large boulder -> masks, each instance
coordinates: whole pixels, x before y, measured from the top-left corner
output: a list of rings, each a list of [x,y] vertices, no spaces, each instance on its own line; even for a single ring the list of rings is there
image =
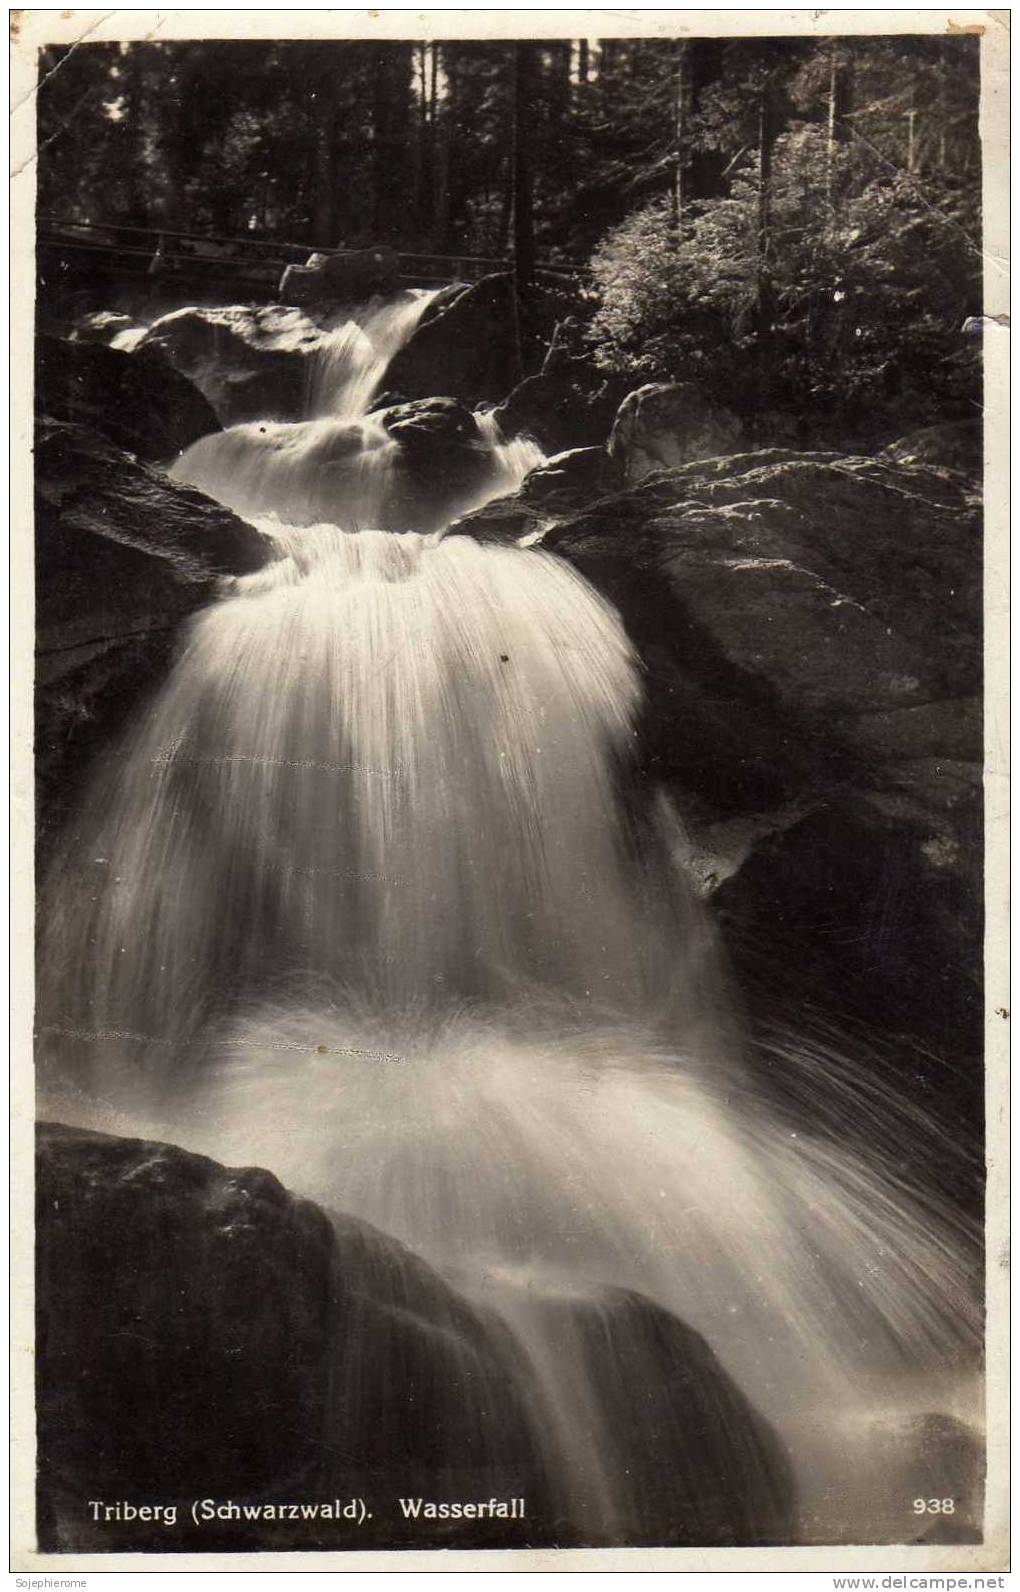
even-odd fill
[[[576,1545],[585,1542],[748,1546],[791,1539],[794,1504],[789,1465],[781,1445],[699,1336],[668,1312],[630,1291],[529,1288],[524,1308],[569,1386],[588,1385],[563,1454],[533,1366],[499,1316],[468,1300],[400,1244],[358,1219],[332,1215],[288,1193],[266,1170],[232,1169],[169,1145],[43,1123],[37,1136],[37,1238],[39,1537],[45,1551]],[[365,1503],[365,1519],[191,1519],[192,1499],[252,1505],[353,1499]],[[461,1500],[525,1498],[526,1519],[403,1520],[400,1496]],[[94,1519],[89,1499],[175,1508],[176,1519]],[[582,1460],[591,1449],[615,1478],[609,1511]]]
[[[540,370],[523,378],[496,409],[497,420],[508,434],[526,433],[534,438],[549,455],[595,445],[603,446],[609,437],[619,407],[629,390],[629,379],[598,370],[591,352],[584,347],[576,320],[569,318],[557,324]]]
[[[398,289],[400,274],[400,255],[390,247],[382,245],[373,248],[313,254],[304,265],[291,265],[286,268],[281,279],[279,293],[281,302],[286,305],[327,307],[350,303],[377,293],[392,293]]]
[[[36,341],[35,400],[37,413],[99,430],[121,448],[151,462],[168,460],[201,436],[220,430],[220,423],[210,403],[192,382],[154,355],[134,355],[106,347],[95,341],[75,341],[42,335]]]
[[[442,292],[429,305],[411,338],[392,360],[386,375],[387,386],[412,398],[425,397],[438,391],[470,403],[501,399],[515,382],[518,360],[513,277],[498,273],[481,279],[477,283]]]
[[[608,444],[608,453],[621,484],[635,484],[658,469],[679,467],[694,461],[732,454],[738,449],[743,436],[742,423],[734,414],[707,396],[695,383],[649,383],[627,395],[616,414]]]
[[[221,577],[254,571],[270,554],[263,536],[222,506],[122,452],[106,438],[83,427],[43,419],[37,426],[35,451],[36,643],[36,758],[40,795],[37,830],[44,844],[65,816],[85,764],[107,743],[168,666],[178,628],[193,611],[214,598]]]
[[[554,455],[529,473],[518,491],[514,495],[494,498],[453,524],[452,531],[465,531],[477,540],[501,543],[528,542],[543,537],[573,512],[582,510],[598,499],[614,492],[605,451],[597,446],[570,450]]]
[[[607,1546],[761,1546],[796,1541],[795,1489],[789,1457],[769,1423],[757,1412],[725,1370],[704,1338],[667,1310],[629,1289],[592,1287],[567,1294],[539,1290],[533,1283],[530,1290],[546,1341],[557,1346],[555,1374],[574,1387],[588,1385],[596,1395],[583,1403],[586,1424],[574,1440],[598,1458],[610,1497],[596,1485],[574,1504],[584,1542]]]
[[[37,1353],[40,1542],[45,1551],[355,1547],[451,1543],[465,1528],[453,1521],[406,1526],[396,1503],[402,1493],[451,1498],[529,1496],[533,1525],[512,1527],[498,1520],[473,1522],[472,1545],[515,1543],[549,1516],[542,1470],[519,1395],[516,1351],[506,1329],[484,1317],[399,1244],[354,1218],[329,1219],[317,1206],[292,1197],[268,1171],[231,1169],[167,1145],[44,1124],[39,1131],[37,1169]],[[276,1503],[364,1499],[373,1521],[192,1521],[191,1500]],[[89,1499],[177,1505],[177,1520],[92,1520]]]
[[[210,402],[223,426],[256,419],[287,420],[304,414],[315,360],[328,346],[328,333],[298,308],[272,304],[182,309],[156,319],[138,344],[133,357],[149,352],[190,378]]]
[[[768,450],[664,470],[621,492],[600,491],[582,508],[534,501],[539,474],[515,498],[494,502],[454,528],[500,541],[534,540],[572,563],[618,608],[642,660],[647,696],[637,744],[643,774],[666,790],[678,815],[678,854],[715,905],[750,996],[773,1019],[785,1014],[802,1030],[808,1010],[822,1023],[877,1025],[930,1057],[918,1063],[911,1088],[948,1116],[980,1117],[981,837],[981,524],[979,495],[955,472],[872,459]],[[931,1056],[970,1060],[949,1070]]]

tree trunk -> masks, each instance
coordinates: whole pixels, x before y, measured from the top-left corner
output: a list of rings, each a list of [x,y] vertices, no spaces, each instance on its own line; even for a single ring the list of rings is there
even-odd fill
[[[535,257],[533,205],[533,171],[531,141],[531,123],[534,111],[535,45],[518,42],[513,47],[512,139],[515,307],[517,322],[517,352],[520,375],[526,370],[526,301],[534,279]]]
[[[852,60],[839,43],[834,43],[831,50],[827,122],[828,138],[827,142],[826,195],[830,209],[834,208],[838,199],[837,186],[837,173],[838,153],[849,141],[849,126],[848,121],[852,100]]]
[[[504,161],[502,179],[502,195],[496,235],[495,253],[500,256],[506,256],[509,247],[511,218],[513,214],[514,191],[513,187],[514,167],[511,150]]]
[[[419,230],[426,225],[431,215],[431,181],[429,141],[429,109],[427,80],[428,46],[423,42],[416,46],[417,93],[418,99],[417,164],[416,210]]]
[[[450,165],[456,90],[456,73],[449,46],[444,49],[441,58],[439,45],[433,45],[433,66],[432,101],[434,110],[433,133],[435,151],[434,164],[434,186],[435,206],[434,213],[436,246],[446,250],[450,245]],[[442,113],[438,114],[436,78],[441,64],[447,76],[447,94]]]
[[[673,137],[675,152],[675,167],[672,200],[673,223],[677,241],[682,237],[686,194],[686,181],[687,61],[688,48],[686,41],[678,40],[674,42],[673,59],[674,94],[673,103]]]
[[[755,322],[759,406],[765,407],[769,402],[774,379],[776,302],[772,271],[772,171],[774,146],[779,130],[775,90],[771,74],[766,74],[759,98],[759,176],[757,230],[757,296]]]
[[[531,120],[534,114],[534,46],[528,43],[516,43],[514,47],[513,127],[512,131],[513,177],[514,253],[515,276],[519,292],[526,290],[533,280],[535,259],[533,203],[533,169],[531,139]]]

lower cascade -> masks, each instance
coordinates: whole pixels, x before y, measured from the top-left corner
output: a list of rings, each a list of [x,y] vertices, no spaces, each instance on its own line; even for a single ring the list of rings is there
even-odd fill
[[[59,1121],[168,1141],[232,1165],[262,1166],[333,1214],[367,1220],[436,1271],[484,1325],[506,1382],[457,1412],[476,1469],[460,1499],[487,1498],[509,1471],[539,1540],[622,1544],[661,1540],[664,1519],[677,1542],[834,1542],[865,1517],[880,1540],[900,1541],[916,1464],[892,1429],[934,1411],[975,1422],[979,1328],[967,1238],[950,1212],[882,1157],[845,1150],[831,1133],[794,1118],[748,1055],[737,1002],[706,911],[671,856],[668,814],[634,774],[634,745],[642,696],[640,666],[615,611],[568,565],[538,549],[483,545],[436,522],[517,483],[540,455],[478,416],[479,480],[409,528],[392,511],[398,448],[368,404],[382,374],[362,350],[360,399],[343,383],[344,413],[231,429],[193,445],[173,470],[258,522],[274,552],[258,573],[234,579],[190,627],[161,693],[96,780],[55,861],[44,896],[39,1016],[42,1108]],[[776,1061],[832,1116],[844,1109],[907,1133],[930,1131],[841,1057],[791,1041]],[[515,1471],[501,1450],[507,1398],[521,1409],[530,1437]],[[348,1413],[370,1341],[337,1358]],[[457,1455],[437,1459],[436,1484],[456,1473]]]

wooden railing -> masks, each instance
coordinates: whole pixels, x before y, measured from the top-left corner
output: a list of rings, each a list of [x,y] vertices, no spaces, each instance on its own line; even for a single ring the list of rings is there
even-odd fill
[[[276,282],[286,265],[304,263],[313,252],[361,257],[372,248],[319,250],[307,244],[247,235],[240,238],[206,233],[164,230],[117,224],[81,223],[43,214],[37,221],[38,250],[75,255],[118,273],[239,278],[261,286]],[[513,270],[513,261],[507,256],[451,255],[395,251],[400,281],[422,285],[478,280],[485,275]],[[576,278],[584,268],[570,262],[543,260],[536,263],[537,273],[564,278]]]

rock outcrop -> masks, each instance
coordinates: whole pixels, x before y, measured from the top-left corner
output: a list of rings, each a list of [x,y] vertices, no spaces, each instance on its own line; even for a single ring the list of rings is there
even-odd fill
[[[280,305],[234,306],[219,308],[185,308],[161,317],[150,326],[132,357],[146,353],[160,357],[171,367],[189,377],[207,398],[223,426],[254,420],[288,420],[303,415],[313,370],[312,362],[327,343],[322,328],[299,309]]]
[[[508,435],[524,433],[533,437],[548,454],[605,444],[620,405],[630,391],[628,379],[598,371],[590,354],[576,346],[578,332],[570,323],[561,323],[555,332],[540,371],[523,378],[496,409],[496,418]]]
[[[383,1546],[408,1536],[395,1500],[402,1491],[453,1497],[530,1494],[542,1518],[542,1476],[514,1384],[512,1342],[401,1246],[353,1217],[331,1222],[318,1207],[290,1196],[271,1174],[255,1169],[233,1170],[164,1144],[43,1125],[39,1133],[37,1196],[38,1410],[42,1544],[51,1549]],[[376,1522],[367,1533],[345,1521],[194,1524],[190,1500],[305,1501],[369,1496]],[[178,1503],[178,1523],[91,1521],[89,1498]],[[436,1540],[451,1537],[451,1526],[439,1523]]]
[[[695,461],[736,453],[743,438],[742,422],[731,412],[712,400],[693,383],[650,383],[630,393],[619,406],[607,446],[610,463],[620,485],[635,484],[660,469],[680,467]]]
[[[550,1341],[566,1346],[604,1401],[605,1430],[621,1448],[620,1518],[570,1526],[564,1476],[545,1474],[535,1429],[530,1366],[502,1322],[466,1300],[400,1244],[353,1217],[334,1217],[291,1195],[266,1170],[229,1168],[165,1144],[45,1124],[39,1129],[37,1175],[39,1534],[43,1550],[308,1548],[574,1545],[583,1540],[717,1545],[789,1540],[793,1499],[787,1460],[776,1439],[695,1332],[641,1296],[621,1291],[545,1300]],[[190,1502],[283,1503],[363,1499],[370,1520],[192,1520]],[[526,1498],[526,1520],[405,1521],[396,1500],[407,1495],[438,1499]],[[89,1499],[175,1506],[176,1519],[93,1519]]]
[[[35,403],[38,414],[101,431],[119,447],[149,462],[167,461],[200,437],[221,429],[212,406],[193,383],[156,356],[122,352],[93,341],[73,341],[40,334],[36,342]]]
[[[929,465],[938,468],[956,470],[975,481],[981,481],[983,465],[983,428],[980,420],[950,422],[923,428],[887,446],[881,456],[897,463]]]
[[[386,375],[386,386],[411,398],[423,398],[438,392],[472,403],[500,400],[514,384],[517,361],[512,276],[497,273],[471,285],[445,291],[432,301],[410,339],[392,360]]]
[[[920,1070],[916,1089],[947,1114],[974,1105],[979,1089],[981,936],[981,532],[978,494],[955,472],[882,460],[773,450],[694,463],[655,474],[628,489],[558,504],[544,494],[541,471],[513,498],[488,505],[454,529],[504,541],[528,538],[573,563],[620,611],[644,666],[647,699],[638,744],[644,774],[671,792],[702,889],[717,888],[716,907],[747,987],[773,1009],[813,1006],[822,1020],[874,1022],[968,1065]]]
[[[123,452],[104,436],[80,426],[42,419],[36,429],[36,757],[40,796],[38,827],[43,846],[67,812],[86,764],[117,732],[137,704],[166,672],[178,627],[196,609],[214,598],[220,578],[258,569],[269,554],[264,537],[225,508]]]

